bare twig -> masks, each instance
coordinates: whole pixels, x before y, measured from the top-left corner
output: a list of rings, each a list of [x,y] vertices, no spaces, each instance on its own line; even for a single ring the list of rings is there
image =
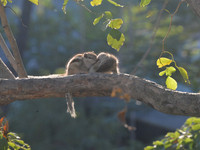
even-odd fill
[[[7,19],[5,12],[5,10],[1,2],[0,5],[0,15],[2,24],[5,32],[8,39],[13,53],[17,64],[17,72],[19,77],[22,78],[27,78],[27,74],[26,72],[23,64],[21,58],[18,47],[16,41],[16,40],[13,35],[9,25]]]
[[[0,44],[4,52],[10,63],[16,72],[17,72],[17,65],[15,59],[8,48],[0,32]]]
[[[84,5],[79,3],[79,1],[77,0],[73,0],[76,4],[84,8],[91,13],[95,14],[96,15],[98,14],[94,12],[93,12]]]
[[[174,16],[177,12],[179,8],[181,3],[185,2],[185,0],[181,0],[178,5],[175,11],[171,16],[171,18],[169,28],[167,33],[162,42],[162,52],[160,56],[159,55],[159,60],[160,58],[164,52],[164,45],[165,41],[168,36],[171,29],[172,20]]]
[[[11,7],[7,6],[4,7],[7,8],[8,8],[12,10],[15,15],[19,18],[21,22],[24,27],[27,27],[23,22],[22,20],[18,15]]]
[[[166,0],[164,4],[163,5],[162,9],[160,11],[156,24],[154,34],[152,35],[151,42],[146,52],[143,56],[139,63],[138,63],[131,74],[135,74],[139,66],[140,67],[141,66],[148,55],[153,45],[153,42],[157,31],[159,26],[162,14],[165,9],[166,6],[169,1],[170,0]]]

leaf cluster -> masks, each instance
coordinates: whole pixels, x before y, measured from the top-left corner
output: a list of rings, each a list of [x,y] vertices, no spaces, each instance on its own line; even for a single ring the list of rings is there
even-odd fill
[[[4,117],[0,119],[0,149],[3,150],[12,150],[10,149],[19,150],[31,150],[31,147],[22,140],[20,138],[17,134],[12,132],[8,132],[9,127],[8,122],[7,120],[4,124],[3,126],[3,121],[5,120]]]
[[[199,150],[200,148],[200,118],[192,117],[188,119],[187,119],[183,126],[179,129],[178,129],[174,132],[168,132],[165,136],[161,141],[155,141],[153,142],[153,146],[148,146],[143,149],[146,150],[164,150],[162,149],[169,150],[188,150],[186,149],[193,150]]]
[[[173,56],[170,52],[170,54],[172,57],[172,59],[170,59],[163,57],[159,58],[156,63],[159,69],[160,68],[164,67],[167,68],[166,69],[160,72],[159,75],[159,76],[163,76],[165,74],[167,76],[166,80],[165,84],[166,83],[167,88],[174,90],[176,90],[178,85],[177,84],[176,80],[171,77],[172,75],[172,73],[176,72],[176,70],[173,66],[165,67],[167,66],[171,64],[173,61],[174,63],[176,68],[178,69],[184,80],[186,82],[190,84],[189,78],[186,70],[182,67],[178,67],[176,64],[176,63],[173,58]]]

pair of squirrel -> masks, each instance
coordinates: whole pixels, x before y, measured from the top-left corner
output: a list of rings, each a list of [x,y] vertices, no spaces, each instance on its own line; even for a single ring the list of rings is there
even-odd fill
[[[119,73],[119,69],[118,65],[119,61],[118,60],[114,55],[107,53],[101,52],[101,53],[97,55],[93,52],[85,52],[85,53],[74,55],[69,61],[66,66],[66,70],[65,75],[81,74],[94,73],[106,73],[110,74],[115,73]],[[67,112],[68,112],[72,115],[70,116],[75,118],[76,116],[74,105],[74,101],[73,101],[71,93],[66,93],[65,96],[66,96],[67,106]]]
[[[75,56],[70,59],[66,66],[66,71],[65,75],[79,74],[96,73],[94,72],[108,73],[110,74],[115,73],[119,73],[118,63],[119,63],[118,59],[113,55],[108,53],[101,52],[101,53],[97,55],[93,52],[86,52],[84,53],[75,55]]]

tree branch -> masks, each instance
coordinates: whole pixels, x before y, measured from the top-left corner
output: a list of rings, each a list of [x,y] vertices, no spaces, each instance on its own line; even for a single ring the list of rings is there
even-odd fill
[[[0,105],[4,105],[8,104],[17,100],[24,100],[41,98],[60,97],[64,97],[66,93],[72,93],[74,97],[81,97],[104,96],[110,96],[113,89],[117,88],[121,88],[124,92],[129,94],[132,99],[138,100],[155,109],[164,113],[176,115],[195,116],[200,116],[200,93],[191,93],[175,91],[165,88],[151,81],[143,79],[133,75],[123,74],[118,75],[116,74],[111,75],[109,74],[87,74],[82,75],[77,75],[64,77],[58,76],[49,76],[35,77],[31,77],[27,79],[5,80],[0,80]]]
[[[17,67],[15,59],[8,48],[0,32],[0,44],[4,52],[10,63],[16,72],[17,72]]]
[[[5,10],[1,2],[0,5],[0,14],[2,25],[5,31],[7,37],[9,41],[11,48],[17,64],[17,70],[18,70],[17,72],[20,78],[26,78],[27,76],[26,72],[23,65],[19,51],[16,41],[13,35],[9,25],[7,19],[5,12]]]

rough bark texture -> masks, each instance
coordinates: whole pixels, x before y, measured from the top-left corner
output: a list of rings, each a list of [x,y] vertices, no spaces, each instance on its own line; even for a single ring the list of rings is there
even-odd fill
[[[159,85],[154,82],[140,78],[136,76],[125,74],[115,75],[103,74],[90,74],[86,75],[77,75],[65,77],[51,76],[35,77],[31,77],[27,79],[22,79],[10,80],[4,79],[0,80],[0,105],[4,105],[8,104],[17,100],[24,100],[41,98],[58,97],[64,97],[66,93],[72,93],[74,97],[81,97],[104,96],[110,96],[113,89],[116,88],[121,88],[124,92],[129,94],[132,99],[138,100],[153,108],[165,113],[169,114],[191,116],[200,116],[200,93],[191,93],[175,91],[167,89]]]
[[[199,18],[200,20],[200,0],[186,0],[187,4],[188,3],[190,7],[193,11]]]

